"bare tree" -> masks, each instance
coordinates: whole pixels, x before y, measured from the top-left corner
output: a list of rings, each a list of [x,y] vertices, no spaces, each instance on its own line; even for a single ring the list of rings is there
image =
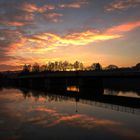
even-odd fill
[[[91,70],[96,70],[97,71],[102,70],[102,67],[100,63],[93,63],[91,66]]]
[[[73,65],[74,65],[74,69],[76,70],[80,70],[79,69],[80,62],[76,61]]]
[[[38,63],[34,63],[34,65],[32,67],[32,72],[39,72],[40,71],[40,67]]]
[[[31,65],[24,64],[22,71],[25,72],[30,72],[31,70]]]
[[[43,65],[41,66],[40,67],[40,71],[47,71],[47,65]]]
[[[134,65],[134,69],[140,70],[140,63],[139,63],[137,64],[136,65],[135,67]]]
[[[111,70],[118,69],[118,66],[114,65],[110,64],[112,65],[108,65],[105,69],[107,70]]]

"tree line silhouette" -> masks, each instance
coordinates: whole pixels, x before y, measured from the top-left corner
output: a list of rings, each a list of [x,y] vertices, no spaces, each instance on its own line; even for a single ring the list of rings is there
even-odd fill
[[[57,61],[55,62],[50,62],[45,65],[40,65],[37,63],[32,64],[34,65],[29,65],[25,64],[23,67],[22,71],[25,72],[35,72],[50,71],[77,71],[92,70],[102,70],[102,67],[100,63],[94,63],[90,66],[86,67],[81,62],[77,61],[73,63],[69,63],[68,61],[61,62],[63,61]],[[113,69],[118,68],[118,67],[114,65],[110,65],[109,68],[109,69]]]
[[[25,64],[23,65],[22,72],[37,72],[52,71],[84,71],[93,70],[97,71],[104,70],[114,70],[119,69],[119,67],[115,65],[111,65],[113,64],[106,66],[108,67],[103,68],[101,64],[99,63],[93,63],[92,65],[88,66],[84,66],[84,64],[82,62],[76,61],[73,63],[71,63],[67,61],[57,61],[53,62],[48,62],[48,63],[44,65],[40,65],[37,63],[32,64],[34,65]]]

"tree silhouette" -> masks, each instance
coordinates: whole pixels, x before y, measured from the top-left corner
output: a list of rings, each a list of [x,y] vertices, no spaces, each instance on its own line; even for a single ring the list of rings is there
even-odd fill
[[[91,66],[91,70],[96,70],[97,71],[102,70],[102,67],[100,63],[93,63]]]
[[[40,67],[38,63],[34,63],[34,65],[32,67],[32,72],[39,72],[40,71]]]
[[[118,66],[114,65],[110,64],[112,65],[108,65],[105,69],[107,70],[111,70],[118,69]]]
[[[43,65],[41,66],[40,67],[40,71],[45,72],[43,71],[47,71],[47,65]]]
[[[83,66],[81,65],[83,64],[78,61],[77,61],[73,64],[74,66],[75,71],[76,70],[80,70],[80,66]]]
[[[135,69],[140,70],[140,63],[139,63],[137,64],[135,65],[137,66],[134,66]]]
[[[29,65],[25,64],[23,67],[22,71],[25,73],[32,71],[31,70],[31,65]]]
[[[68,68],[69,62],[68,61],[64,61],[62,67],[63,65],[63,71],[66,71]]]

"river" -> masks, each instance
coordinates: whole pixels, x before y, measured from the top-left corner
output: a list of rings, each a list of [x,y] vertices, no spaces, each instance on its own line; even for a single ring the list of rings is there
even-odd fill
[[[79,99],[72,97],[49,93],[50,92],[27,90],[21,90],[14,88],[1,88],[0,91],[0,140],[37,140],[41,139],[56,140],[93,140],[91,139],[100,140],[105,140],[103,139],[112,140],[140,140],[140,108],[135,108],[107,103],[104,103],[96,101],[92,101],[83,99]],[[135,98],[139,98],[140,96],[130,91],[126,93],[121,92],[117,93],[115,91],[115,96],[121,96],[125,95],[130,96]],[[107,95],[113,93],[109,89],[105,89],[103,94]],[[75,88],[68,88],[68,90],[74,89],[74,92],[66,94],[72,94],[76,95],[78,90]]]

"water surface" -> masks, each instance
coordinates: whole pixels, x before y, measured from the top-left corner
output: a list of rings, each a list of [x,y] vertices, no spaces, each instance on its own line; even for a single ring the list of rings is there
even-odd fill
[[[126,107],[93,101],[89,101],[82,99],[78,100],[75,98],[47,93],[39,91],[31,91],[25,92],[25,89],[23,94],[22,90],[12,88],[8,89],[5,88],[0,90],[0,140],[19,140],[17,139],[25,140],[31,140],[48,139],[50,140],[57,139],[64,140],[62,139],[72,140],[88,140],[95,139],[102,140],[106,139],[123,140],[140,140],[140,110],[135,108]],[[71,91],[71,88],[67,89]],[[76,94],[75,92],[72,94]]]

